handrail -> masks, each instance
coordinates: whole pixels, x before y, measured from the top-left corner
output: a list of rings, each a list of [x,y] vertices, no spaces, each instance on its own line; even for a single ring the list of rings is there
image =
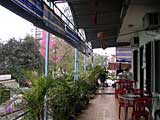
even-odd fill
[[[58,10],[67,20],[68,22],[72,24],[75,29],[77,29],[77,28],[66,16],[59,8],[53,1],[52,3]],[[81,38],[85,39],[83,35],[78,31],[77,32],[83,37]],[[69,27],[71,26],[68,26],[68,25],[63,19],[63,22]]]
[[[22,117],[28,113],[30,111],[25,111],[27,112],[20,113],[17,117],[10,119],[12,120],[16,120]]]
[[[12,112],[7,113],[0,115],[0,117],[2,117],[13,114],[14,113],[18,112],[22,110],[24,110],[24,108],[20,108],[22,109],[18,109]]]

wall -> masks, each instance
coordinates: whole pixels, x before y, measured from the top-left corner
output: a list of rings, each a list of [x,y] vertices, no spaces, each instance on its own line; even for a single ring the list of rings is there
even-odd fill
[[[147,53],[144,53],[146,52],[145,50],[145,46],[148,42],[156,40],[160,40],[160,32],[158,33],[159,32],[149,31],[142,31],[144,32],[139,32],[138,35],[140,39],[138,40],[140,40],[139,43],[140,43],[139,47],[144,46],[144,51],[143,50],[144,56],[143,55],[144,61],[143,60],[144,75],[144,83],[146,80],[146,59],[147,59],[145,55],[146,54],[147,56]],[[151,72],[152,70],[151,78],[152,84],[151,82],[152,86],[152,90],[153,94],[155,94],[156,97],[153,99],[155,99],[153,103],[153,113],[151,114],[154,114],[155,109],[160,109],[160,94],[155,93],[155,66],[156,68],[155,61],[155,57],[154,59],[155,54],[154,47],[154,43],[152,43],[151,55],[152,57],[152,67]],[[140,52],[139,53],[139,48],[135,48],[138,49],[138,65],[139,63],[138,68],[138,89],[140,84],[140,82],[139,84],[140,80],[140,60],[139,56]],[[135,50],[134,48],[133,50]]]

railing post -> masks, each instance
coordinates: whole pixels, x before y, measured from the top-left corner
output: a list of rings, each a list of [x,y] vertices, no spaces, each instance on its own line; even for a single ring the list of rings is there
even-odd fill
[[[84,74],[86,74],[86,55],[84,53]]]
[[[78,80],[78,49],[75,48],[75,60],[74,73],[74,80]]]
[[[45,62],[45,77],[48,77],[48,73],[49,59],[49,45],[50,37],[50,33],[46,32],[46,49]],[[44,104],[44,120],[48,120],[47,109],[47,102],[46,104],[47,95],[45,95],[44,100],[45,101]]]
[[[48,69],[49,55],[49,47],[50,35],[47,31],[46,34],[46,47],[45,54],[46,52],[45,57],[45,77],[49,76],[48,75]]]
[[[49,63],[49,47],[50,37],[50,33],[48,32],[46,32],[46,49],[45,62],[45,77],[48,77],[48,73]],[[44,120],[48,120],[47,110],[48,111],[46,100],[47,102],[47,95],[45,95],[44,100]],[[51,2],[49,2],[49,6],[51,7]]]
[[[94,67],[94,60],[93,53],[91,57],[92,57],[92,70]]]

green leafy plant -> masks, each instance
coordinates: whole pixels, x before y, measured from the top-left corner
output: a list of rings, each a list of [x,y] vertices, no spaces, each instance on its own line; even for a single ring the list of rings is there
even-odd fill
[[[0,104],[4,103],[5,102],[10,99],[10,89],[6,89],[8,88],[6,87],[1,84],[0,85]]]
[[[45,100],[44,98],[46,94],[48,89],[52,84],[52,78],[50,77],[45,78],[41,76],[38,76],[30,75],[31,83],[32,81],[31,88],[25,93],[24,94],[24,99],[25,99],[27,104],[26,105],[26,109],[29,110],[28,116],[27,116],[29,120],[42,120],[43,118],[44,104]],[[31,74],[28,70],[28,75]]]

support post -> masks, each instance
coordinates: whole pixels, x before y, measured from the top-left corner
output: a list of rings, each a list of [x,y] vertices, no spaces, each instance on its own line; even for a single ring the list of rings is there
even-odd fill
[[[49,47],[50,35],[47,31],[46,33],[46,49],[45,62],[45,77],[48,77],[48,73],[49,59]],[[46,104],[47,95],[45,95],[44,100],[45,101],[44,104],[44,120],[48,120],[47,109],[47,102]]]
[[[49,47],[50,37],[50,33],[46,32],[46,49],[45,62],[45,77],[48,77],[48,73],[49,63]],[[44,101],[44,120],[48,120],[47,110],[48,111],[46,100],[47,102],[47,94],[45,94]],[[51,7],[51,2],[49,2],[49,6]]]
[[[86,74],[86,55],[84,53],[84,74]]]
[[[94,58],[92,54],[92,70],[94,67]]]
[[[47,31],[46,34],[46,47],[45,54],[46,52],[45,57],[45,77],[49,76],[48,75],[48,71],[49,57],[49,47],[50,35]]]
[[[74,80],[78,80],[78,49],[75,48],[75,60],[74,73]]]

